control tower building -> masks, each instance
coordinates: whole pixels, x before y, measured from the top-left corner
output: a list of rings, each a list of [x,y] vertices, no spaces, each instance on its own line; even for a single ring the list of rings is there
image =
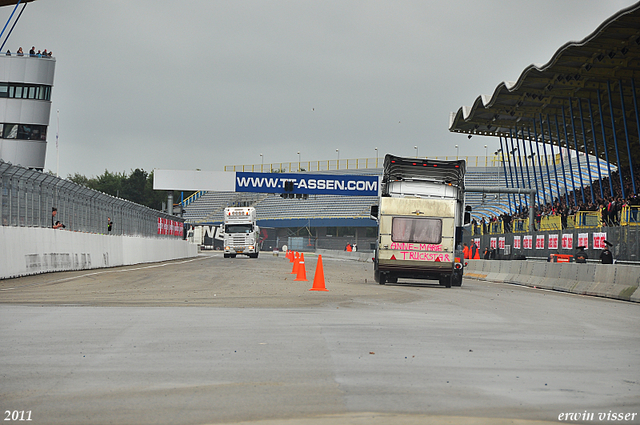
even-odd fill
[[[0,0],[0,7],[11,6],[12,12],[0,36],[1,51],[0,58],[0,159],[6,162],[42,171],[44,169],[48,129],[51,109],[51,95],[54,79],[55,59],[48,56],[29,55],[30,46],[24,46],[25,51],[21,56],[13,49],[8,53],[7,40],[13,28],[27,5],[34,0],[12,1]]]

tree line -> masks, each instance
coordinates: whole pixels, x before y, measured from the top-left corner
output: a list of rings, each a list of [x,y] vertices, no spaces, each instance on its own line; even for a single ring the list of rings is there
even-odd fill
[[[153,171],[150,173],[138,168],[129,173],[109,172],[107,169],[103,174],[96,177],[87,177],[81,174],[77,173],[67,176],[67,180],[71,181],[77,184],[117,197],[158,210],[162,210],[162,202],[166,203],[168,191],[162,190],[153,190]],[[179,190],[173,192],[174,203],[178,203],[181,199]],[[185,199],[195,192],[192,191],[184,192]]]

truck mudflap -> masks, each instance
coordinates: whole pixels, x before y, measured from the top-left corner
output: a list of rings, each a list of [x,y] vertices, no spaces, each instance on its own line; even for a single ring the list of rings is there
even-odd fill
[[[374,266],[374,278],[376,282],[383,285],[387,283],[396,283],[399,278],[421,279],[436,280],[439,284],[447,287],[456,286],[461,286],[464,266],[460,257],[452,257],[453,261],[444,262],[442,261],[417,261],[395,260],[391,259],[385,260],[376,258]]]

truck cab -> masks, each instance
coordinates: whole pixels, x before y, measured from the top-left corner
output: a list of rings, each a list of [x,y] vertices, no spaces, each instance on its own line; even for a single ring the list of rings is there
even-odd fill
[[[251,258],[258,258],[260,249],[259,244],[260,230],[256,222],[256,210],[252,207],[230,207],[225,208],[224,215],[224,258],[235,258],[237,254],[247,255]]]

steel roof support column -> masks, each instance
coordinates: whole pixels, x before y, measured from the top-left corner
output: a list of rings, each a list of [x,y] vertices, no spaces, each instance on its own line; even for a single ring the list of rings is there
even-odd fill
[[[509,130],[511,151],[508,152],[507,159],[509,164],[510,176],[512,187],[516,187],[519,188],[517,169],[514,158],[514,164],[512,169],[511,161],[511,157],[515,151],[513,147],[513,140],[511,131],[511,127]],[[521,202],[520,194],[518,194],[518,198],[517,205],[515,199],[515,193],[514,196],[514,204],[515,209],[509,212],[512,213],[517,209]],[[514,169],[515,171],[515,185],[513,179]],[[507,139],[505,136],[505,145],[507,145]]]
[[[592,131],[593,140],[594,148],[594,154],[596,158],[597,164],[597,168],[599,179],[599,185],[601,198],[604,199],[604,194],[602,176],[601,174],[600,159],[598,152],[596,135],[594,122],[593,115],[591,99],[588,99],[589,109],[590,120]]]
[[[544,176],[542,168],[542,162],[540,152],[540,144],[538,141],[536,121],[534,117],[533,119],[534,136],[536,143],[536,150],[538,161],[538,167],[539,171],[540,179],[543,195],[542,199],[544,204],[546,205],[546,192],[544,186]],[[549,191],[551,190],[550,177],[549,179]],[[535,168],[534,170],[534,176],[535,174]],[[539,194],[538,197],[539,200]]]
[[[584,116],[582,107],[582,103],[580,98],[578,98],[579,113],[580,113],[581,128],[583,137],[584,149],[586,160],[589,179],[589,185],[591,197],[591,201],[595,203],[595,200],[593,186],[593,180],[591,172],[591,168],[589,158],[589,153],[586,136],[584,121]]]
[[[502,142],[502,136],[499,136],[500,144],[500,150],[502,157],[502,161],[505,179],[505,184],[508,189],[509,187],[505,162],[504,155],[504,148]],[[507,195],[509,204],[509,209],[511,213],[511,199],[508,193]],[[506,141],[505,139],[505,143],[506,145]]]
[[[549,193],[551,198],[551,202],[553,205],[553,198],[552,187],[553,185],[551,179],[549,168],[549,163],[547,154],[546,149],[546,144],[544,140],[544,134],[543,121],[540,113],[541,129],[541,134],[543,150],[545,161],[546,168],[549,184]],[[560,188],[556,169],[554,163],[554,172],[555,176],[556,190],[558,194],[558,201],[560,194]],[[552,159],[553,157],[553,146],[551,143],[551,128],[549,118],[547,114],[547,122],[549,125],[549,130],[550,146],[552,150]]]
[[[613,107],[611,95],[610,81],[608,79],[607,84],[607,89],[610,111],[612,131],[614,142],[617,164],[618,169],[618,173],[621,186],[621,193],[623,198],[625,198],[624,183],[623,184],[621,164],[619,156],[619,152],[617,140]]]
[[[604,125],[603,112],[600,93],[600,89],[597,89],[598,102],[600,117],[600,121],[603,138],[604,149],[605,155],[605,159],[607,164],[608,172],[608,177],[610,192],[610,196],[613,196],[614,194],[612,183],[611,170],[610,163],[608,155],[608,148],[606,140],[605,128]]]
[[[562,153],[562,148],[560,140],[559,124],[558,120],[557,115],[555,115],[556,123],[556,132],[560,154],[560,158],[562,169],[563,179],[565,191],[565,201],[567,206],[569,206],[568,188],[567,184],[565,167],[564,166],[564,161]]]
[[[584,183],[582,177],[582,171],[580,162],[579,158],[578,141],[575,129],[575,123],[573,110],[572,103],[572,98],[570,98],[569,103],[571,122],[572,130],[573,132],[574,144],[576,155],[578,171],[582,201],[583,205],[586,202],[584,194]],[[567,138],[567,145],[569,145],[569,142]]]
[[[626,114],[624,102],[624,99],[622,85],[622,81],[620,78],[619,83],[619,88],[621,100],[621,107],[624,127],[628,156],[629,164],[633,193],[637,193],[636,189],[632,159],[630,145]]]
[[[520,140],[518,137],[517,127],[516,130],[516,141],[519,153],[522,153],[518,157],[521,170],[521,176],[523,183],[523,188],[527,188],[527,181],[529,189],[531,188],[530,176],[528,166],[526,162],[527,157],[526,156],[526,147],[524,141],[524,131],[522,128],[522,148],[520,145]],[[522,158],[524,157],[525,166],[527,170],[527,179],[525,182],[524,169],[523,171]],[[526,204],[528,207],[534,205],[529,203],[530,199],[527,197],[525,197]]]
[[[520,175],[522,182],[523,186],[521,187],[526,188],[526,184],[524,180],[524,174],[522,166],[522,162],[520,153],[520,149],[517,126],[515,129],[516,143],[516,147],[514,148],[514,152],[518,151],[518,164],[516,164],[516,161],[514,157],[514,167],[516,167],[516,171],[517,171],[517,167],[519,163],[520,169]],[[525,205],[528,205],[528,201],[526,195],[524,198],[525,201]],[[516,180],[518,174],[516,172]],[[519,186],[519,181],[518,183],[518,188]],[[520,196],[519,194],[519,198],[520,200]]]
[[[533,172],[534,179],[536,191],[536,197],[537,205],[539,206],[541,205],[540,200],[539,190],[537,177],[535,169],[535,155],[533,152],[533,148],[531,140],[530,127],[527,127],[527,130],[531,155]],[[527,170],[529,181],[529,186],[531,189],[529,172],[529,168],[527,165]],[[534,128],[534,137],[537,139],[535,127]],[[535,124],[535,117],[534,120],[534,126]],[[541,168],[540,170],[541,174],[542,172]]]
[[[639,140],[638,140],[640,143],[640,121],[638,109],[637,98],[636,94],[635,83],[633,78],[631,78],[632,96],[635,113],[636,122]]]
[[[568,133],[566,124],[565,109],[563,104],[562,106],[562,110],[563,126],[565,141],[567,152],[569,167],[569,171],[571,180],[571,184],[573,195],[574,205],[577,205],[577,199],[575,191],[576,191],[575,185],[575,181],[572,164],[571,155],[571,151],[568,138]],[[563,157],[561,153],[561,160]],[[563,171],[564,174],[564,168]]]

